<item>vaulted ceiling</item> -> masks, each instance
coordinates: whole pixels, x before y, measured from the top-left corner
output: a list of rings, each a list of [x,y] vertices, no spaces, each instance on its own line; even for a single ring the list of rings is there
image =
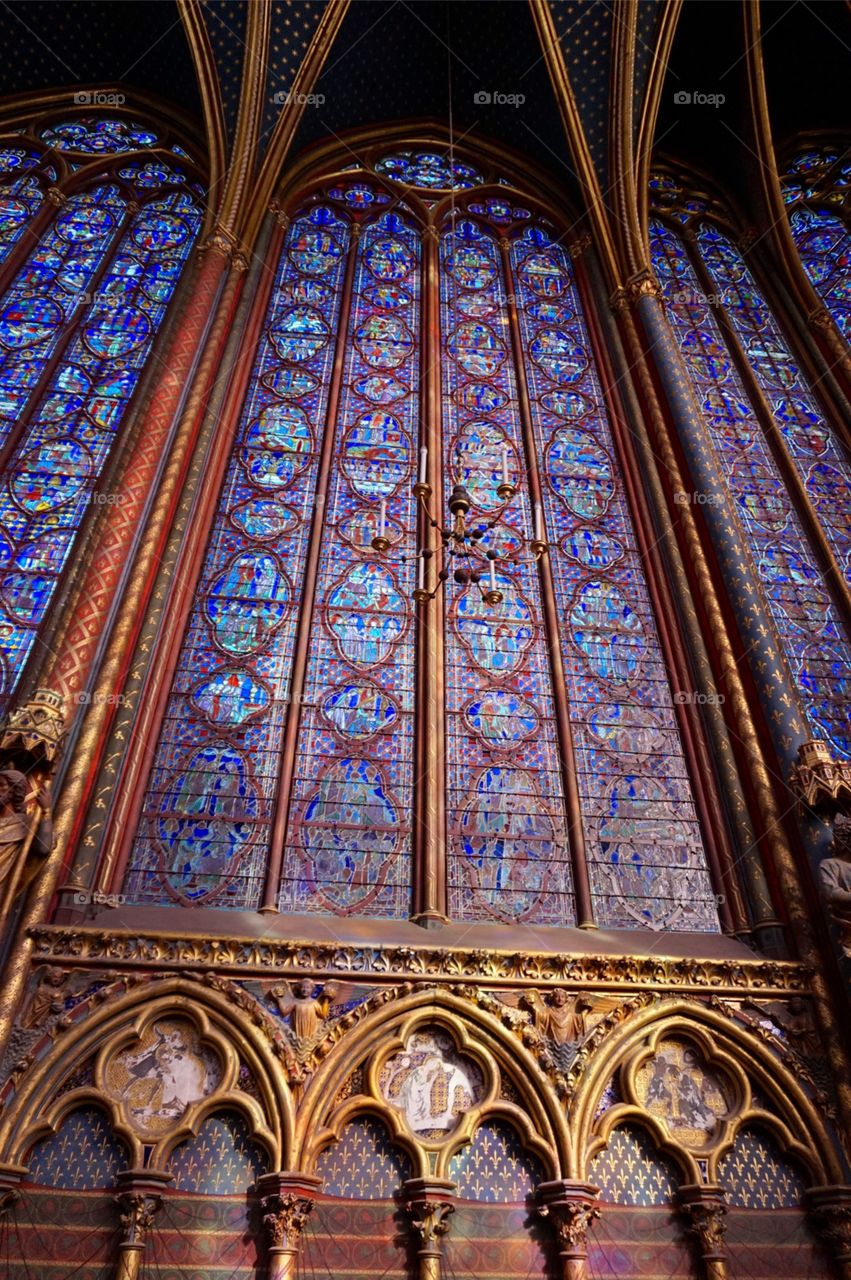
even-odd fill
[[[541,16],[546,5],[587,149],[605,201],[614,177],[611,133],[615,52],[626,38],[632,65],[633,123],[636,134],[651,76],[658,76],[664,51],[663,29],[677,23],[661,95],[656,144],[681,160],[698,162],[726,180],[743,186],[748,169],[746,46],[742,4],[688,0],[680,7],[667,0],[356,0],[190,0],[7,0],[0,10],[4,55],[0,65],[0,92],[9,95],[67,86],[116,84],[151,94],[192,117],[203,135],[205,114],[218,113],[226,153],[233,148],[240,108],[249,81],[258,95],[257,162],[261,163],[292,86],[322,23],[337,5],[341,17],[313,89],[318,99],[304,109],[288,154],[365,124],[429,118],[453,122],[456,138],[471,132],[501,141],[539,162],[574,191],[577,154],[567,143]],[[779,0],[762,7],[770,119],[776,134],[842,121],[851,15],[844,4]],[[677,103],[676,94],[683,91],[725,95],[724,106]],[[211,92],[202,92],[199,68],[206,58]],[[250,14],[263,30],[254,44],[248,34]]]

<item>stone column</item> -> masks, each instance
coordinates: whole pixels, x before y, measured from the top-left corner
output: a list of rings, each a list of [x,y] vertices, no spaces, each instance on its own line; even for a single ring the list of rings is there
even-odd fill
[[[263,1215],[263,1223],[269,1240],[267,1280],[295,1280],[296,1268],[302,1233],[321,1185],[321,1179],[295,1171],[279,1171],[262,1175],[257,1184]]]
[[[834,1262],[838,1280],[851,1280],[851,1187],[844,1185],[830,1185],[809,1188],[806,1194],[806,1202],[810,1224],[814,1232]]]
[[[452,1182],[440,1179],[408,1179],[402,1185],[405,1208],[409,1216],[412,1228],[418,1238],[417,1256],[418,1260],[418,1280],[441,1280],[441,1239],[449,1232],[449,1219],[455,1208],[452,1196],[456,1185]]]
[[[587,1234],[591,1223],[600,1216],[600,1209],[597,1203],[599,1188],[589,1184],[567,1180],[556,1180],[540,1184],[537,1188],[538,1214],[551,1220],[558,1240],[563,1280],[587,1280]]]
[[[704,1280],[729,1280],[729,1259],[724,1243],[726,1206],[723,1189],[716,1185],[689,1184],[680,1187],[677,1196],[678,1207],[685,1224],[686,1231],[692,1237],[697,1257],[700,1263]]]
[[[168,1183],[172,1181],[172,1175],[157,1170],[131,1169],[119,1173],[116,1180],[118,1189],[116,1200],[119,1207],[121,1232],[118,1257],[113,1280],[138,1280],[148,1235],[156,1214],[162,1206],[162,1194]]]

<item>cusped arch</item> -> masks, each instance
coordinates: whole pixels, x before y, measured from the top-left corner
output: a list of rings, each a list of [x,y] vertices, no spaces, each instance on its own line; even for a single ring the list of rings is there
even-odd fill
[[[565,1116],[536,1059],[510,1030],[472,1001],[449,988],[428,988],[400,993],[395,1000],[383,1002],[332,1048],[312,1079],[299,1109],[299,1140],[293,1153],[294,1167],[312,1170],[319,1155],[357,1114],[370,1113],[382,1119],[394,1141],[410,1155],[420,1176],[430,1173],[444,1176],[453,1157],[472,1137],[479,1124],[489,1117],[506,1121],[516,1129],[524,1146],[539,1159],[552,1177],[564,1176],[570,1162],[570,1143]],[[416,1136],[399,1110],[382,1097],[378,1079],[382,1068],[394,1055],[403,1054],[414,1035],[436,1029],[446,1034],[459,1055],[481,1068],[483,1089],[475,1104],[460,1117],[457,1126],[440,1138]],[[342,1097],[355,1072],[358,1078],[357,1093]]]
[[[640,1123],[653,1137],[654,1143],[696,1182],[697,1160],[706,1161],[710,1181],[714,1179],[719,1160],[733,1147],[737,1133],[750,1123],[769,1127],[783,1149],[806,1169],[813,1184],[841,1183],[843,1174],[836,1148],[816,1106],[792,1069],[743,1026],[715,1009],[678,997],[638,1012],[608,1035],[587,1067],[576,1094],[571,1114],[573,1135],[580,1161],[576,1176],[584,1177],[588,1163],[605,1145],[612,1130],[622,1123]],[[712,1141],[702,1150],[676,1140],[665,1123],[649,1112],[627,1088],[625,1099],[601,1110],[604,1092],[612,1078],[626,1079],[642,1060],[647,1060],[661,1043],[686,1041],[698,1048],[706,1065],[727,1075],[737,1091],[729,1112],[717,1126]]]
[[[163,981],[145,982],[106,1004],[92,997],[75,1011],[76,1025],[59,1038],[38,1066],[26,1074],[0,1125],[0,1152],[3,1159],[18,1164],[36,1141],[56,1130],[71,1109],[91,1102],[108,1112],[115,1134],[127,1143],[133,1166],[143,1165],[146,1146],[153,1148],[147,1164],[162,1169],[176,1145],[197,1133],[204,1120],[216,1110],[236,1108],[246,1118],[253,1139],[268,1153],[271,1168],[286,1167],[295,1125],[293,1099],[271,1047],[274,1027],[259,1005],[257,1018],[238,1017],[227,992],[177,977]],[[108,1095],[103,1088],[105,1067],[132,1044],[142,1044],[152,1025],[170,1020],[191,1025],[222,1059],[222,1076],[209,1094],[187,1106],[162,1132],[148,1136],[135,1125],[122,1102]],[[92,1062],[91,1080],[69,1090],[75,1071]],[[252,1096],[239,1087],[243,1067],[252,1080]],[[251,998],[240,992],[240,1008]]]

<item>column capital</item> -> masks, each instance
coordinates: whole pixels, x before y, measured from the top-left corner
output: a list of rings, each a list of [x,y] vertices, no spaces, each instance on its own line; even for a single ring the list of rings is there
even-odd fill
[[[817,1234],[830,1250],[837,1261],[843,1264],[843,1276],[851,1276],[851,1185],[827,1185],[808,1188],[805,1194],[805,1203]]]
[[[141,1169],[129,1169],[117,1174],[115,1199],[118,1206],[121,1232],[116,1280],[138,1280],[147,1237],[162,1203],[163,1192],[172,1179],[172,1175],[161,1171]]]
[[[599,1188],[594,1185],[566,1179],[560,1179],[539,1184],[536,1190],[539,1215],[550,1219],[558,1239],[560,1256],[565,1280],[583,1280],[586,1274],[588,1229],[601,1213],[598,1202]]]
[[[455,1183],[444,1179],[417,1178],[407,1180],[401,1185],[405,1208],[410,1218],[412,1226],[419,1236],[421,1243],[420,1254],[427,1253],[434,1254],[439,1252],[439,1239],[449,1232],[449,1218],[455,1209],[454,1199]]]
[[[685,1229],[693,1238],[704,1269],[706,1280],[725,1280],[728,1275],[728,1255],[724,1244],[726,1207],[724,1190],[716,1184],[688,1184],[680,1187],[677,1194],[677,1203],[684,1221]]]
[[[323,1181],[319,1178],[296,1171],[276,1171],[261,1176],[256,1184],[263,1212],[263,1224],[268,1234],[270,1247],[274,1251],[293,1251],[298,1249],[301,1235]]]

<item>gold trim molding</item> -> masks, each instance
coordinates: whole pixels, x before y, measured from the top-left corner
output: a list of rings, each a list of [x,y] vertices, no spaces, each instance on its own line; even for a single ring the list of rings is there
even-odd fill
[[[213,968],[223,977],[226,973],[284,976],[306,974],[316,978],[343,974],[375,979],[436,979],[449,983],[479,979],[514,985],[558,985],[570,990],[585,990],[590,986],[619,990],[648,989],[740,994],[744,991],[806,992],[810,984],[810,970],[800,963],[772,960],[696,959],[655,955],[606,955],[367,944],[358,946],[251,937],[214,937],[172,932],[151,932],[45,925],[30,930],[35,943],[34,963],[48,961],[73,965],[116,965],[162,969]]]

